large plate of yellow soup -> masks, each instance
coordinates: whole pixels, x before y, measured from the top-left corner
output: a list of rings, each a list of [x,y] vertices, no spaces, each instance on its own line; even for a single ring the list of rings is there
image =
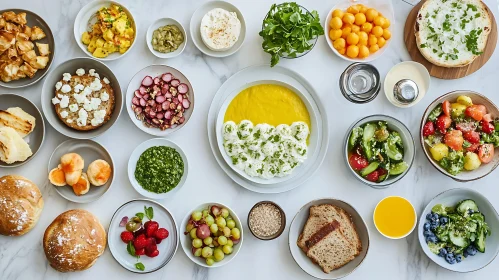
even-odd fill
[[[280,183],[302,175],[307,164],[307,159],[313,155],[318,144],[318,127],[316,113],[307,97],[297,89],[289,84],[274,80],[261,80],[246,84],[230,93],[222,105],[217,117],[216,128],[218,146],[225,161],[236,173],[248,180],[269,187],[273,184]]]

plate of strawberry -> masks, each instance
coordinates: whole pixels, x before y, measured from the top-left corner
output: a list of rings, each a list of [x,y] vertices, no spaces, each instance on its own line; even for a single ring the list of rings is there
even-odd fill
[[[428,160],[442,173],[458,181],[464,182],[479,179],[491,173],[499,164],[499,152],[494,151],[499,145],[499,109],[487,98],[479,93],[468,91],[456,91],[444,95],[435,100],[426,110],[421,123],[421,143]]]
[[[162,205],[154,201],[145,199],[136,199],[128,202],[122,205],[114,214],[109,227],[108,240],[110,250],[114,258],[127,270],[137,273],[147,273],[155,271],[166,265],[173,257],[178,247],[179,239],[176,222],[170,211]]]

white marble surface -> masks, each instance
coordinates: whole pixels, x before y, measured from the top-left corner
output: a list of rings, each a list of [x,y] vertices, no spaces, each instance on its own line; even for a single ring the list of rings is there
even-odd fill
[[[186,214],[188,210],[202,202],[216,200],[231,206],[245,222],[247,213],[253,204],[264,199],[273,200],[280,204],[287,213],[288,225],[300,207],[311,200],[322,197],[336,197],[346,200],[358,209],[367,222],[371,235],[371,244],[368,256],[362,266],[347,279],[488,279],[495,279],[499,273],[499,259],[480,271],[468,274],[457,274],[438,267],[425,256],[414,233],[402,240],[388,240],[377,232],[372,221],[372,211],[378,201],[387,195],[399,195],[409,198],[419,213],[432,197],[445,190],[456,187],[466,187],[476,189],[488,197],[495,206],[499,208],[498,171],[481,180],[465,184],[457,183],[436,171],[426,160],[417,141],[417,156],[414,164],[407,176],[386,190],[376,190],[359,183],[349,172],[341,156],[341,145],[346,130],[354,120],[369,114],[382,113],[397,117],[409,126],[413,135],[417,135],[420,119],[426,106],[437,96],[456,89],[469,89],[484,93],[499,105],[499,52],[478,72],[462,79],[449,81],[432,78],[430,92],[418,105],[410,109],[398,109],[391,105],[382,93],[372,102],[366,105],[355,105],[346,101],[340,93],[337,86],[339,75],[348,64],[332,53],[322,36],[312,52],[301,59],[280,61],[280,65],[298,71],[314,85],[328,108],[331,130],[329,151],[324,162],[314,178],[293,191],[274,195],[264,195],[250,192],[232,182],[218,166],[209,147],[206,129],[206,118],[213,95],[223,82],[242,67],[269,62],[270,57],[261,50],[261,40],[258,34],[262,19],[273,1],[263,0],[231,0],[244,14],[248,28],[246,41],[238,53],[229,58],[217,59],[203,56],[190,41],[181,57],[165,60],[156,58],[148,50],[145,41],[146,28],[157,18],[168,16],[177,18],[187,29],[191,14],[202,1],[192,0],[122,0],[133,12],[139,24],[138,43],[128,56],[116,61],[107,63],[116,74],[124,90],[133,75],[142,68],[153,63],[168,64],[181,70],[190,80],[196,91],[196,107],[192,118],[186,127],[169,138],[183,147],[189,158],[190,170],[186,185],[170,199],[161,201],[171,209],[179,222]],[[167,266],[155,273],[137,276],[122,268],[107,250],[91,269],[79,273],[61,274],[51,268],[45,259],[41,243],[44,230],[55,217],[68,209],[84,208],[97,215],[106,228],[115,210],[123,203],[139,196],[129,183],[126,172],[128,158],[135,146],[152,137],[137,129],[124,111],[114,127],[95,140],[104,145],[113,155],[116,165],[116,179],[110,192],[97,202],[81,205],[69,202],[57,194],[52,186],[46,186],[47,161],[54,148],[66,139],[47,124],[46,139],[41,151],[32,161],[22,167],[13,169],[0,169],[0,175],[15,174],[26,176],[39,185],[45,200],[45,208],[38,224],[30,233],[21,237],[0,237],[0,279],[131,279],[137,277],[145,279],[312,279],[295,264],[289,252],[287,231],[277,240],[266,242],[255,239],[245,226],[246,240],[238,256],[229,265],[216,269],[201,268],[190,261],[180,248],[174,258]],[[56,38],[57,51],[55,65],[74,57],[85,56],[73,39],[73,25],[77,12],[88,0],[2,0],[0,9],[21,8],[35,11],[49,23]],[[379,59],[373,62],[383,77],[394,64],[409,59],[403,40],[403,24],[412,6],[400,0],[394,0],[396,20],[390,49]],[[26,89],[12,90],[0,88],[0,93],[13,92],[27,97],[39,105],[42,82]],[[303,0],[299,2],[308,8],[318,10],[322,20],[336,1]],[[499,15],[496,0],[485,0],[498,19]]]

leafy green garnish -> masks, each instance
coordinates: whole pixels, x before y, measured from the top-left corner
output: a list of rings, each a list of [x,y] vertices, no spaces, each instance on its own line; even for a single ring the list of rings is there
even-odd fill
[[[146,208],[148,207],[144,206],[144,210],[146,217],[150,220],[152,220],[154,216],[153,208],[152,207]]]
[[[263,27],[259,34],[264,40],[262,44],[263,50],[271,55],[271,67],[275,66],[279,61],[280,57],[285,56],[295,58],[298,54],[306,52],[312,49],[314,45],[313,40],[319,36],[324,34],[324,30],[320,23],[318,12],[314,10],[310,13],[302,8],[294,2],[288,2],[277,5],[273,4],[263,22]]]
[[[450,174],[455,175],[456,175],[462,171],[464,167],[464,155],[462,151],[456,151],[452,150],[447,157],[444,158],[439,162],[441,166],[447,170]]]
[[[140,213],[136,213],[135,216],[139,218],[141,220],[143,220],[144,217],[144,213],[138,212]]]
[[[476,30],[472,30],[469,35],[465,35],[465,39],[467,50],[471,52],[475,55],[479,55],[483,53],[483,52],[478,51],[478,36],[481,34],[482,30],[480,29],[474,29]]]
[[[421,44],[420,43],[420,48],[426,48],[428,45],[425,43]]]
[[[144,263],[143,265],[141,262],[139,262],[135,264],[136,269],[141,270],[139,271],[144,271],[145,269]]]
[[[440,103],[438,106],[433,109],[430,113],[427,120],[434,121],[439,117],[442,112],[442,106]]]
[[[137,257],[135,250],[135,247],[134,247],[132,242],[130,241],[127,245],[127,251],[131,256],[136,257]]]

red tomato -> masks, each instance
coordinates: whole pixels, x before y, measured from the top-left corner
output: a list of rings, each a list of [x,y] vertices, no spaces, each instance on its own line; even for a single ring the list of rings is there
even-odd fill
[[[473,144],[469,147],[465,149],[467,152],[471,152],[476,153],[480,145],[481,144],[476,143],[478,144]]]
[[[480,134],[478,132],[474,131],[466,131],[468,132],[464,132],[463,135],[464,139],[471,143],[472,144],[476,144],[480,142]]]
[[[487,122],[492,122],[492,117],[490,113],[487,114],[486,113],[483,117],[483,120]]]
[[[489,122],[484,119],[480,122],[480,126],[482,127],[482,131],[487,134],[489,134],[493,133],[495,129],[493,124]]]
[[[386,174],[388,173],[386,169],[380,167],[375,171],[378,171],[379,176],[381,177],[381,176]]]
[[[366,179],[369,181],[373,182],[377,182],[378,180],[380,175],[379,174],[378,170],[376,170],[372,172],[366,176]]]
[[[451,110],[451,105],[449,101],[447,100],[445,100],[442,104],[443,113],[447,116],[451,117],[450,116]]]
[[[482,163],[488,163],[491,161],[492,161],[494,154],[494,148],[493,144],[484,144],[480,146],[478,150],[478,154],[479,158]]]
[[[445,134],[448,127],[449,128],[451,125],[452,121],[450,117],[446,115],[442,115],[436,119],[436,125],[439,131],[443,134]]]
[[[470,131],[475,131],[476,129],[476,124],[473,122],[466,122],[462,123],[457,123],[455,128],[463,132]]]
[[[486,107],[483,105],[472,105],[468,107],[467,107],[465,111],[465,115],[472,118],[477,121],[481,121],[483,117],[483,116],[487,114]]]
[[[444,140],[445,144],[454,150],[458,151],[462,150],[462,146],[464,142],[463,135],[462,137],[462,132],[458,130],[452,130],[445,135]]]
[[[424,125],[423,130],[423,136],[426,137],[435,133],[435,130],[433,122],[429,121]]]
[[[368,166],[368,161],[363,157],[357,154],[352,154],[349,159],[349,163],[352,168],[356,171],[360,171],[362,169]]]

